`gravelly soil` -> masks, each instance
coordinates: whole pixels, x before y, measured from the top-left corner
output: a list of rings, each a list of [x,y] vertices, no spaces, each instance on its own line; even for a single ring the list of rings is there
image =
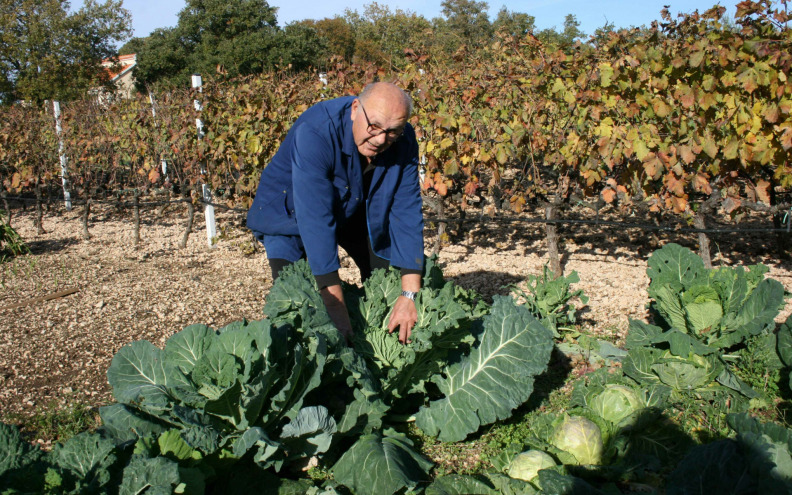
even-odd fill
[[[32,253],[0,265],[0,419],[18,421],[49,408],[78,404],[102,405],[112,399],[105,375],[113,355],[125,344],[143,338],[161,347],[169,336],[191,323],[204,323],[218,327],[243,318],[258,320],[271,280],[264,253],[240,227],[239,214],[217,214],[221,236],[214,249],[208,249],[202,215],[196,214],[196,225],[185,249],[177,249],[184,231],[184,211],[173,209],[163,218],[154,218],[156,213],[143,211],[142,246],[134,248],[131,213],[105,209],[92,217],[90,241],[80,239],[80,212],[58,210],[44,216],[45,235],[36,235],[32,212],[15,211],[12,224],[32,248]],[[591,298],[580,319],[586,331],[623,337],[629,318],[646,319],[646,258],[661,243],[675,241],[696,249],[692,237],[655,237],[644,232],[575,228],[562,229],[565,274],[575,270],[582,280],[577,285]],[[446,275],[488,297],[510,291],[503,286],[523,280],[529,274],[539,274],[547,259],[541,227],[531,224],[523,227],[473,225],[440,250],[439,259]],[[764,263],[770,266],[770,275],[792,289],[792,264],[774,259],[770,238],[738,238],[733,235],[716,240],[715,263]],[[9,310],[9,306],[74,287],[78,293]],[[341,276],[348,281],[359,281],[355,268],[345,258]],[[426,235],[427,253],[436,244],[429,222]],[[790,314],[787,307],[778,320]]]

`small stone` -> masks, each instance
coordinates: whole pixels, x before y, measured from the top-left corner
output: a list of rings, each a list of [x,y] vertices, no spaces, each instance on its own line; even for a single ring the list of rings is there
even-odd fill
[[[98,302],[95,307],[98,309],[102,309],[105,305],[106,303],[102,300]]]

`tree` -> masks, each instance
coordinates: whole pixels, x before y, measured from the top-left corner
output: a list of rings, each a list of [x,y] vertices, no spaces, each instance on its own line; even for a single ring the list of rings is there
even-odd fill
[[[269,52],[268,64],[295,70],[305,70],[311,67],[317,67],[320,63],[321,57],[326,51],[326,41],[319,37],[316,29],[304,23],[296,22],[286,25],[278,34],[274,48]]]
[[[575,15],[571,14],[567,14],[565,18],[563,31],[559,33],[553,28],[543,30],[536,36],[545,43],[557,45],[562,48],[568,47],[574,44],[576,40],[585,37],[585,33],[579,29],[580,24]]]
[[[118,54],[119,56],[124,55],[136,54],[141,52],[144,48],[146,42],[146,38],[133,37],[120,48],[119,47]]]
[[[318,65],[326,45],[312,25],[304,22],[292,23],[281,29],[277,27],[276,8],[270,7],[265,0],[187,0],[187,6],[180,12],[177,27],[157,30],[146,38],[138,54],[138,63],[135,75],[140,89],[157,82],[173,85],[188,86],[191,74],[196,73],[207,75],[218,73],[230,78],[258,73],[276,67],[288,67],[299,70]]]
[[[134,72],[137,88],[144,92],[147,85],[160,81],[169,81],[174,82],[181,77],[186,78],[189,74],[185,74],[188,54],[186,47],[180,41],[175,28],[155,29],[145,40],[142,47],[137,53],[137,62]],[[186,85],[186,80],[181,82]]]
[[[497,17],[492,26],[495,32],[517,37],[521,37],[534,30],[535,24],[535,17],[524,13],[510,12],[504,5],[498,13]]]
[[[334,56],[338,56],[348,62],[352,61],[355,51],[355,33],[351,25],[343,17],[335,16],[337,17],[321,19],[317,21],[311,20],[302,21],[302,23],[314,28],[317,34],[322,42],[324,50],[319,56],[321,60],[326,61]]]
[[[451,42],[450,49],[455,45],[465,44],[472,47],[488,41],[491,37],[492,29],[487,12],[488,8],[487,2],[478,2],[474,0],[444,0],[441,4],[441,13],[445,18],[435,23],[441,30],[442,37]]]
[[[265,0],[187,0],[187,5],[179,14],[176,28],[157,30],[147,39],[138,57],[136,77],[140,86],[160,81],[176,84],[187,85],[191,73],[213,74],[219,70],[230,77],[256,73],[268,68],[275,57],[270,53],[277,45],[276,9],[269,6]]]
[[[131,36],[129,12],[122,7],[122,0],[108,0],[101,4],[94,0],[86,0],[84,7],[74,13],[70,13],[70,3],[65,0],[0,0],[0,98],[5,104],[23,99],[38,103],[46,99],[68,100],[81,97],[91,87],[109,84],[109,78],[102,66],[102,60],[115,56],[115,44]]]
[[[398,65],[403,58],[405,49],[412,48],[427,30],[431,29],[431,24],[423,17],[408,10],[397,9],[392,12],[389,7],[373,2],[364,7],[363,16],[354,11],[346,10],[345,19],[352,28],[355,34],[355,59],[359,61],[369,61],[383,64],[388,63]]]

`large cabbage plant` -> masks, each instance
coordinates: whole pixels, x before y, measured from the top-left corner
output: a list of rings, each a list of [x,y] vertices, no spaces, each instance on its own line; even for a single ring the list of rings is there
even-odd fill
[[[533,391],[534,377],[545,370],[553,345],[551,332],[535,319],[527,308],[518,305],[509,297],[496,297],[491,308],[483,304],[475,294],[444,281],[438,268],[430,261],[424,279],[424,286],[416,299],[418,318],[408,345],[399,343],[396,335],[386,332],[389,312],[401,291],[399,275],[395,270],[376,272],[361,289],[347,288],[347,303],[355,332],[352,344],[355,354],[366,364],[343,382],[335,381],[336,387],[353,390],[353,400],[347,404],[339,422],[339,430],[363,434],[341,457],[334,467],[335,479],[355,491],[362,493],[391,493],[426,477],[428,466],[417,458],[408,442],[386,426],[412,418],[421,430],[444,441],[460,441],[483,425],[510,417],[514,409],[526,401]],[[269,296],[265,312],[273,321],[300,322],[307,320],[320,321],[316,314],[322,311],[307,265],[297,264],[281,277]]]
[[[648,293],[653,300],[649,308],[657,315],[656,322],[664,329],[672,328],[689,335],[705,345],[719,349],[728,348],[744,342],[748,338],[774,327],[774,319],[784,304],[784,288],[780,282],[763,276],[770,270],[763,264],[751,265],[747,271],[742,267],[721,267],[713,269],[706,269],[701,258],[688,249],[671,242],[653,253],[648,262],[647,274],[650,279]]]
[[[170,337],[162,349],[142,340],[125,346],[114,356],[107,374],[116,402],[99,409],[104,424],[98,433],[80,434],[48,455],[26,446],[14,429],[0,429],[0,445],[7,454],[0,461],[0,480],[12,488],[29,486],[38,491],[61,493],[252,493],[334,493],[334,487],[346,492],[386,494],[415,489],[428,480],[432,463],[418,453],[402,425],[412,419],[423,432],[445,441],[460,441],[483,425],[508,418],[533,392],[534,377],[545,370],[553,344],[551,332],[510,298],[497,297],[490,307],[475,294],[444,281],[438,268],[431,262],[416,302],[419,317],[409,344],[403,345],[385,330],[389,312],[400,291],[398,271],[378,271],[362,288],[346,287],[355,335],[349,347],[330,321],[306,262],[285,269],[266,298],[265,320],[236,322],[219,329],[194,324]],[[302,471],[318,463],[332,470],[333,478],[319,489]]]

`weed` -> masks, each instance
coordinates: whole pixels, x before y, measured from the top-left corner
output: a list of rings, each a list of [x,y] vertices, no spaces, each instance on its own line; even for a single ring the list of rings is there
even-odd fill
[[[731,435],[731,430],[726,421],[726,414],[742,408],[734,408],[733,398],[727,394],[720,394],[709,391],[691,391],[689,392],[677,392],[672,395],[673,410],[669,412],[670,420],[686,433],[697,443],[701,444],[708,443],[726,438]]]
[[[784,366],[780,361],[773,345],[769,343],[768,336],[760,335],[748,339],[745,348],[739,351],[739,360],[734,369],[735,373],[744,381],[754,389],[770,397],[780,397],[781,370]]]
[[[307,470],[307,474],[309,478],[315,482],[322,482],[333,478],[330,469],[326,467],[320,465],[311,467]]]
[[[19,255],[29,253],[29,249],[17,232],[9,225],[2,221],[2,217],[4,216],[4,212],[0,209],[0,263],[7,261]]]
[[[82,432],[95,430],[102,424],[96,408],[80,403],[68,405],[60,405],[55,401],[51,401],[46,407],[38,407],[32,416],[13,415],[6,419],[6,422],[21,424],[20,428],[23,434],[33,439],[40,439],[45,442],[62,442]]]
[[[515,298],[521,299],[534,316],[547,328],[552,331],[556,338],[560,337],[559,330],[568,331],[575,331],[576,313],[576,307],[569,301],[576,298],[584,305],[588,303],[588,297],[584,295],[583,290],[571,290],[572,284],[579,282],[579,276],[573,271],[568,277],[560,276],[556,277],[545,264],[541,277],[530,274],[525,283],[525,291],[518,285],[509,286]]]

